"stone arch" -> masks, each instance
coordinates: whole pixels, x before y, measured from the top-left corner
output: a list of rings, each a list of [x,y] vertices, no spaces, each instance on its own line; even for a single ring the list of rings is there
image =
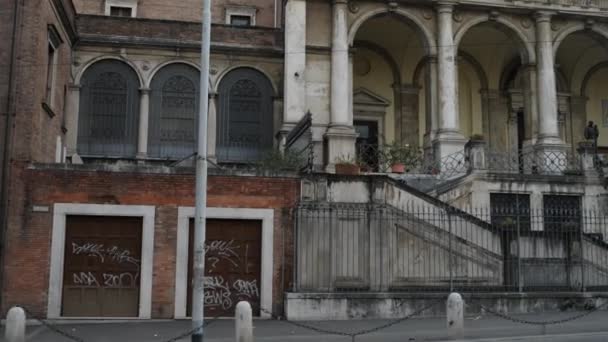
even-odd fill
[[[117,56],[103,55],[105,56],[100,56],[92,59],[87,62],[77,73],[75,79],[75,85],[81,85],[82,77],[85,73],[90,67],[98,62],[105,60],[116,60],[126,64],[134,71],[138,78],[140,84],[140,88],[145,86],[144,78],[140,71],[134,63],[127,59]]]
[[[384,7],[368,11],[356,19],[349,28],[348,38],[349,46],[353,46],[357,32],[364,23],[373,18],[388,13],[392,13],[409,23],[415,32],[417,33],[423,44],[427,55],[436,55],[437,50],[435,42],[436,40],[431,31],[426,27],[424,25],[421,19],[410,12],[403,9],[391,9]]]
[[[150,73],[149,77],[147,78],[145,86],[149,89],[152,82],[152,81],[157,73],[163,68],[173,64],[185,64],[194,68],[200,72],[200,66],[197,64],[193,62],[186,60],[179,59],[177,60],[172,60],[164,62],[156,66]],[[211,89],[212,83],[210,78],[209,81],[209,89]]]
[[[581,84],[580,95],[585,96],[587,95],[586,90],[587,92],[587,86],[592,76],[598,71],[605,68],[608,68],[608,61],[604,61],[604,62],[599,63],[590,68],[586,73],[584,78]]]
[[[379,45],[373,42],[369,41],[362,40],[358,40],[354,42],[354,47],[360,47],[365,48],[377,54],[383,58],[387,63],[391,69],[395,83],[401,84],[401,77],[398,65],[394,59],[386,49]]]
[[[504,67],[499,80],[499,90],[504,91],[508,89],[510,84],[517,76],[522,66],[521,60],[515,58]]]
[[[464,51],[458,50],[458,56],[471,65],[471,66],[477,75],[480,81],[482,89],[488,89],[488,79],[484,69],[480,63],[470,54]]]
[[[501,24],[496,27],[501,30],[510,37],[513,37],[516,43],[519,47],[520,56],[524,64],[531,63],[535,63],[536,58],[534,45],[530,42],[523,31],[514,23],[506,17],[499,16],[496,18],[490,18],[490,15],[481,15],[468,21],[457,29],[454,36],[454,45],[457,49],[462,39],[470,29],[480,24],[487,22],[493,22]]]
[[[412,84],[418,86],[420,85],[420,79],[422,76],[422,72],[429,62],[429,61],[432,57],[427,56],[422,58],[421,58],[419,62],[417,64],[414,70],[412,78]]]
[[[264,75],[270,84],[273,92],[272,96],[277,96],[280,94],[279,89],[275,81],[268,72],[261,68],[257,66],[248,64],[240,64],[228,68],[222,71],[218,76],[214,84],[210,87],[210,91],[214,93],[219,93],[219,87],[221,84],[223,79],[234,70],[243,68],[248,69],[253,69],[259,72]]]
[[[565,27],[555,35],[553,42],[553,52],[554,60],[556,57],[562,42],[570,35],[574,33],[582,31],[586,31],[592,33],[591,37],[599,41],[606,47],[608,46],[608,30],[600,26],[596,25],[587,25],[583,23],[577,23]]]

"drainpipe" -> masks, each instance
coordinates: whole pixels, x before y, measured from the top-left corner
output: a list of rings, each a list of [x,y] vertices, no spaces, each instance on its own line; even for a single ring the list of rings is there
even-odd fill
[[[2,137],[4,146],[2,152],[3,157],[2,162],[2,179],[0,179],[0,273],[0,294],[4,292],[4,269],[5,237],[8,224],[8,195],[11,153],[12,134],[12,130],[14,110],[14,70],[16,58],[17,36],[17,28],[21,18],[21,12],[19,6],[19,0],[14,0],[14,7],[10,53],[10,58],[8,74],[8,84],[6,108],[5,129],[2,133]],[[0,295],[0,307],[3,307],[3,297]]]

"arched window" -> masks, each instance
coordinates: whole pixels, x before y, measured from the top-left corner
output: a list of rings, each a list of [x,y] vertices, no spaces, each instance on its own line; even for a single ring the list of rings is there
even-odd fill
[[[139,112],[139,80],[137,74],[127,64],[114,60],[105,60],[95,63],[86,70],[81,81],[82,86],[80,99],[77,148],[79,154],[86,156],[101,156],[134,157],[137,150],[138,116]]]
[[[218,92],[219,108],[217,122],[217,143],[216,154],[219,162],[238,162],[259,160],[265,152],[272,149],[273,143],[273,125],[272,86],[267,78],[260,72],[250,68],[238,68],[228,73],[221,81]]]
[[[150,111],[148,156],[152,157],[167,158],[173,159],[186,157],[195,151],[197,138],[197,116],[199,105],[199,84],[200,76],[198,70],[186,64],[172,64],[160,69],[151,82],[151,107]]]

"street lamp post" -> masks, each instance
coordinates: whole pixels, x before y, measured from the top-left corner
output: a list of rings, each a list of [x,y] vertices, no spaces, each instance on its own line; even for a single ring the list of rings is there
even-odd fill
[[[209,94],[210,43],[211,17],[211,0],[203,0],[202,24],[201,51],[200,94],[200,100],[198,124],[198,145],[196,158],[195,213],[194,247],[192,308],[192,325],[195,330],[192,336],[191,342],[202,342],[204,333],[203,329],[204,315],[204,278],[205,256],[206,213],[207,201],[207,122]]]

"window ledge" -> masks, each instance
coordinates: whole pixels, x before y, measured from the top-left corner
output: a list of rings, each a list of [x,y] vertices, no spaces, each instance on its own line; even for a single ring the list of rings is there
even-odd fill
[[[52,108],[46,101],[43,101],[42,103],[42,107],[48,116],[51,118],[55,117],[56,115],[55,111]]]

